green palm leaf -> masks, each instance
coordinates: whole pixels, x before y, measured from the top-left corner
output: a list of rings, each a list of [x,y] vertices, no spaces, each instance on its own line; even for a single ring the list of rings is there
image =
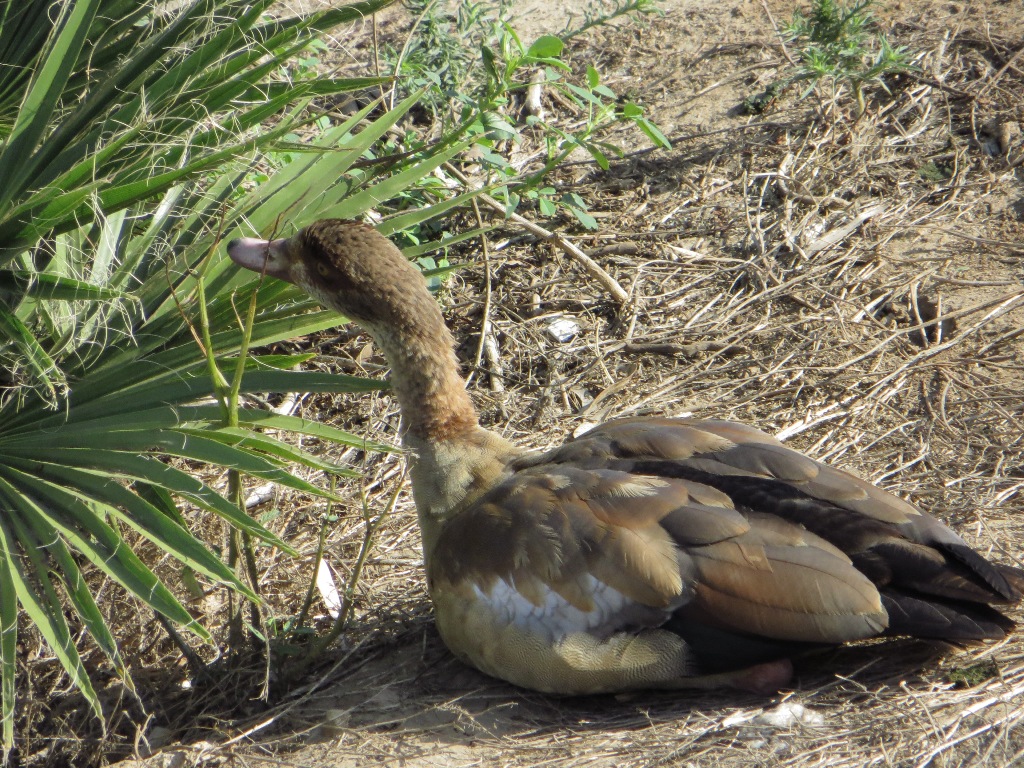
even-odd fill
[[[218,516],[234,529],[293,554],[286,543],[201,479],[192,467],[228,470],[325,498],[337,498],[291,468],[347,475],[352,471],[282,440],[300,434],[368,450],[391,450],[325,424],[241,407],[229,425],[211,366],[230,372],[243,365],[240,393],[370,391],[386,386],[378,381],[297,369],[309,356],[265,354],[239,362],[248,347],[265,347],[343,323],[287,284],[240,272],[225,257],[220,243],[234,236],[270,232],[286,220],[290,229],[324,215],[358,216],[382,207],[459,152],[472,114],[435,145],[394,160],[384,159],[386,135],[420,100],[416,93],[386,112],[375,98],[352,116],[329,124],[312,100],[385,83],[379,78],[287,80],[278,75],[286,61],[324,30],[365,18],[392,0],[370,0],[302,17],[268,18],[271,0],[187,0],[170,11],[163,3],[99,0],[59,4],[30,1],[0,8],[0,293],[0,370],[7,371],[0,415],[0,713],[4,750],[13,744],[18,610],[38,629],[97,715],[99,704],[81,662],[68,617],[86,630],[130,689],[127,666],[89,586],[88,572],[99,571],[147,606],[205,639],[212,636],[180,603],[177,584],[164,584],[131,549],[124,535],[137,534],[196,574],[257,601],[258,594],[191,532],[180,502]],[[389,231],[417,225],[471,199],[451,194],[431,209],[404,212],[383,226]],[[289,134],[316,121],[321,135],[300,147]],[[246,338],[239,319],[252,301],[255,319]],[[200,285],[207,305],[199,311]]]
[[[6,515],[0,518],[0,555],[5,561],[7,571],[11,579],[13,591],[29,618],[39,630],[70,676],[72,682],[83,694],[96,716],[103,716],[99,701],[83,665],[62,610],[62,602],[52,584],[50,571],[41,553],[43,544],[22,521],[15,510],[32,512],[31,506],[18,493],[8,494],[7,489],[0,482],[0,495],[5,496],[14,509],[8,509]],[[10,600],[11,595],[4,595],[5,599]]]
[[[100,5],[99,0],[85,0],[57,6],[57,18],[52,32],[48,38],[26,93],[21,102],[13,128],[0,153],[0,166],[4,171],[4,183],[0,189],[0,208],[8,203],[27,179],[34,175],[45,160],[46,152],[37,152],[66,83],[74,68]]]

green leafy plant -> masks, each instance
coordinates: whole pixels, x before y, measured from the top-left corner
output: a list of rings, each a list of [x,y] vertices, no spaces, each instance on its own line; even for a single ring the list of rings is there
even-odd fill
[[[785,89],[785,85],[781,83],[770,83],[766,89],[758,94],[745,97],[742,104],[743,110],[746,114],[759,115],[769,111],[774,105],[779,97]]]
[[[612,125],[621,122],[632,122],[657,146],[670,148],[668,140],[654,124],[646,118],[642,107],[619,96],[601,82],[600,75],[593,66],[587,66],[585,82],[577,84],[569,77],[571,70],[560,58],[564,48],[564,39],[553,35],[543,35],[527,47],[507,22],[500,21],[494,26],[493,43],[483,43],[481,50],[487,82],[481,93],[498,95],[493,106],[484,111],[484,137],[481,142],[493,148],[496,142],[519,140],[518,130],[500,115],[508,105],[508,95],[524,88],[518,81],[520,71],[530,70],[542,73],[540,86],[557,90],[564,99],[574,105],[584,115],[581,126],[570,131],[537,115],[526,116],[526,125],[539,130],[545,141],[547,152],[545,165],[521,179],[501,155],[495,152],[485,155],[497,176],[516,180],[496,192],[506,200],[508,213],[515,211],[525,191],[527,199],[537,198],[542,214],[562,208],[588,229],[597,229],[596,220],[587,212],[585,202],[575,193],[557,195],[554,190],[546,194],[537,191],[550,171],[562,163],[577,149],[586,151],[603,170],[610,168],[608,156],[623,156],[622,149],[598,137]],[[628,14],[652,12],[655,8],[648,0],[620,3],[612,14],[598,17],[586,16],[586,27]],[[565,36],[570,37],[575,33],[568,31]]]
[[[867,108],[864,88],[873,82],[885,88],[884,76],[912,69],[906,47],[893,48],[884,34],[875,31],[871,10],[874,0],[858,0],[849,5],[841,0],[813,0],[809,16],[796,11],[791,21],[783,30],[784,38],[796,45],[797,71],[787,82],[809,81],[803,97],[824,81],[831,87],[833,99],[844,85],[851,89],[857,104],[857,116],[863,115]]]
[[[586,85],[579,85],[566,81],[557,70],[547,69],[547,85],[558,89],[564,98],[574,104],[585,116],[582,127],[574,131],[566,131],[536,116],[528,116],[527,125],[540,128],[545,139],[547,150],[547,160],[543,169],[532,175],[531,180],[536,182],[542,180],[548,171],[563,163],[574,150],[580,149],[589,154],[601,169],[607,170],[611,167],[608,156],[621,157],[624,153],[617,145],[599,138],[601,132],[613,123],[625,121],[634,123],[657,147],[670,148],[670,143],[657,126],[645,117],[643,108],[634,103],[622,100],[610,89],[601,83],[599,74],[594,67],[588,66],[586,72]],[[558,208],[565,210],[587,229],[597,230],[597,222],[587,211],[585,201],[575,193],[557,195],[553,188],[547,187],[537,191],[541,214],[550,215]],[[561,41],[554,38],[560,44],[554,47],[553,40],[541,38],[532,48],[541,44],[561,53]],[[515,207],[516,194],[510,190],[508,197],[511,209]]]
[[[668,140],[644,114],[643,107],[618,95],[602,83],[596,68],[587,66],[584,81],[576,83],[570,67],[561,58],[566,40],[590,28],[626,16],[636,16],[658,12],[654,0],[623,0],[607,10],[585,8],[581,24],[556,35],[543,35],[527,45],[508,20],[512,4],[462,1],[452,14],[430,0],[416,0],[406,3],[418,16],[419,22],[409,43],[401,52],[390,51],[391,70],[407,76],[404,87],[423,87],[427,96],[425,103],[439,119],[464,121],[470,113],[480,114],[473,129],[476,156],[496,183],[495,195],[505,200],[507,213],[513,213],[524,200],[536,203],[542,215],[552,215],[562,209],[587,228],[594,229],[597,221],[587,213],[585,201],[576,194],[560,194],[546,183],[547,175],[577,149],[587,152],[601,168],[609,168],[608,156],[622,156],[621,148],[599,138],[613,125],[624,122],[634,123],[656,146],[669,147]],[[520,124],[509,114],[516,109],[515,102],[540,72],[540,88],[556,90],[583,115],[581,125],[569,130],[533,114],[521,122],[543,137],[547,150],[544,166],[524,172],[512,166],[500,147],[521,141]],[[470,51],[480,51],[478,60],[471,56]]]
[[[998,677],[1000,673],[999,667],[993,659],[985,659],[974,664],[962,667],[955,667],[950,670],[947,676],[950,682],[958,688],[970,688],[980,685],[988,680]]]
[[[406,0],[404,4],[417,21],[402,50],[385,49],[385,57],[393,73],[400,78],[399,87],[406,92],[423,89],[427,108],[435,114],[443,113],[471,72],[477,60],[476,49],[472,42],[479,29],[486,24],[492,9],[492,3],[462,0],[453,7],[435,0]],[[498,11],[503,12],[503,2]]]
[[[954,170],[951,165],[943,163],[941,164],[934,161],[929,161],[921,165],[918,171],[918,175],[923,179],[930,182],[939,183],[945,182],[952,178]]]
[[[256,605],[259,599],[244,541],[251,538],[289,550],[274,533],[239,510],[241,474],[333,499],[333,494],[291,472],[294,466],[341,475],[349,471],[263,433],[263,428],[385,450],[339,430],[245,404],[245,393],[358,391],[382,386],[359,378],[297,370],[307,356],[247,352],[339,324],[340,317],[319,308],[288,285],[241,273],[222,255],[221,240],[254,233],[273,234],[286,219],[290,230],[324,216],[359,217],[371,208],[382,210],[464,149],[474,115],[433,142],[398,151],[385,137],[419,100],[415,93],[385,112],[376,101],[341,122],[317,108],[318,98],[387,83],[383,79],[295,77],[287,62],[307,51],[319,31],[364,18],[389,2],[372,0],[303,17],[267,17],[272,0],[193,0],[169,9],[164,3],[92,0],[61,4],[33,0],[0,9],[0,346],[4,372],[0,408],[0,719],[5,756],[13,746],[19,616],[36,627],[98,718],[103,711],[79,652],[79,638],[89,635],[131,692],[133,683],[95,591],[99,573],[167,621],[209,640],[210,634],[129,546],[139,536],[179,562],[183,581],[225,585]],[[242,537],[226,563],[195,536],[178,506],[182,502],[221,517]],[[395,207],[380,228],[387,234],[415,227],[473,197],[444,190],[416,208]],[[229,470],[232,480],[222,491],[184,467]],[[438,246],[423,242],[414,255],[423,256]]]

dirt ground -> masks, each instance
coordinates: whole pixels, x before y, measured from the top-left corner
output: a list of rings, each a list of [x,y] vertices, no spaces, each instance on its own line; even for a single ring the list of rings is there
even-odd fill
[[[553,446],[584,423],[630,414],[687,414],[743,420],[782,437],[801,450],[872,479],[938,515],[994,560],[1024,564],[1024,141],[1024,4],[1018,0],[895,0],[879,13],[894,42],[911,48],[918,70],[900,79],[856,121],[846,100],[823,114],[822,100],[787,91],[761,115],[744,114],[742,100],[763,91],[789,65],[772,25],[792,17],[793,2],[667,0],[664,17],[593,30],[572,42],[571,60],[578,69],[592,62],[613,89],[639,100],[673,143],[672,151],[646,151],[647,139],[625,127],[609,139],[631,150],[605,173],[582,159],[556,175],[556,186],[584,196],[601,225],[597,233],[524,211],[590,253],[632,297],[622,308],[566,250],[532,237],[513,223],[491,235],[486,264],[476,242],[456,256],[473,264],[454,275],[441,297],[486,425],[528,446]],[[396,504],[379,529],[358,583],[352,624],[323,666],[267,704],[245,686],[235,691],[235,706],[201,710],[172,692],[154,702],[148,766],[567,766],[998,766],[1024,763],[1024,636],[981,648],[953,649],[902,641],[844,649],[802,661],[792,689],[767,699],[739,693],[659,693],[590,698],[555,698],[518,690],[453,661],[434,630],[402,458],[331,450],[366,473],[329,537],[327,557],[340,583],[349,578],[366,530],[361,503],[375,516]],[[304,413],[394,444],[398,426],[396,405],[382,394],[306,403]],[[326,364],[381,376],[383,364],[364,338],[343,329],[314,343]],[[278,530],[313,558],[319,507],[308,499],[282,496]],[[515,27],[525,39],[559,29],[569,3],[519,2]],[[278,560],[266,569],[266,590],[288,611],[288,590],[307,582],[309,563]],[[410,19],[392,9],[381,29],[399,40]],[[580,329],[567,341],[554,338],[551,323],[568,318]],[[481,354],[480,330],[487,320],[498,355]],[[566,125],[580,117],[553,100],[546,107]]]

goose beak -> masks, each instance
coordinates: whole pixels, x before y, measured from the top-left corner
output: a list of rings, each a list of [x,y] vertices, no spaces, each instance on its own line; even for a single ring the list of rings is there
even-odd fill
[[[290,260],[288,256],[285,239],[270,241],[254,238],[245,237],[232,240],[227,245],[227,252],[230,258],[238,265],[256,272],[287,281],[292,282],[290,271]]]

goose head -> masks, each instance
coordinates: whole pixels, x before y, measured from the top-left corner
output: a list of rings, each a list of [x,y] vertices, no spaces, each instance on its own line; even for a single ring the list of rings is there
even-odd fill
[[[377,338],[395,326],[414,328],[443,326],[443,319],[419,271],[392,242],[361,222],[338,219],[327,219],[311,224],[291,237],[269,240],[245,237],[233,240],[227,244],[228,254],[233,261],[243,267],[296,285],[320,303],[341,313],[364,328]]]

